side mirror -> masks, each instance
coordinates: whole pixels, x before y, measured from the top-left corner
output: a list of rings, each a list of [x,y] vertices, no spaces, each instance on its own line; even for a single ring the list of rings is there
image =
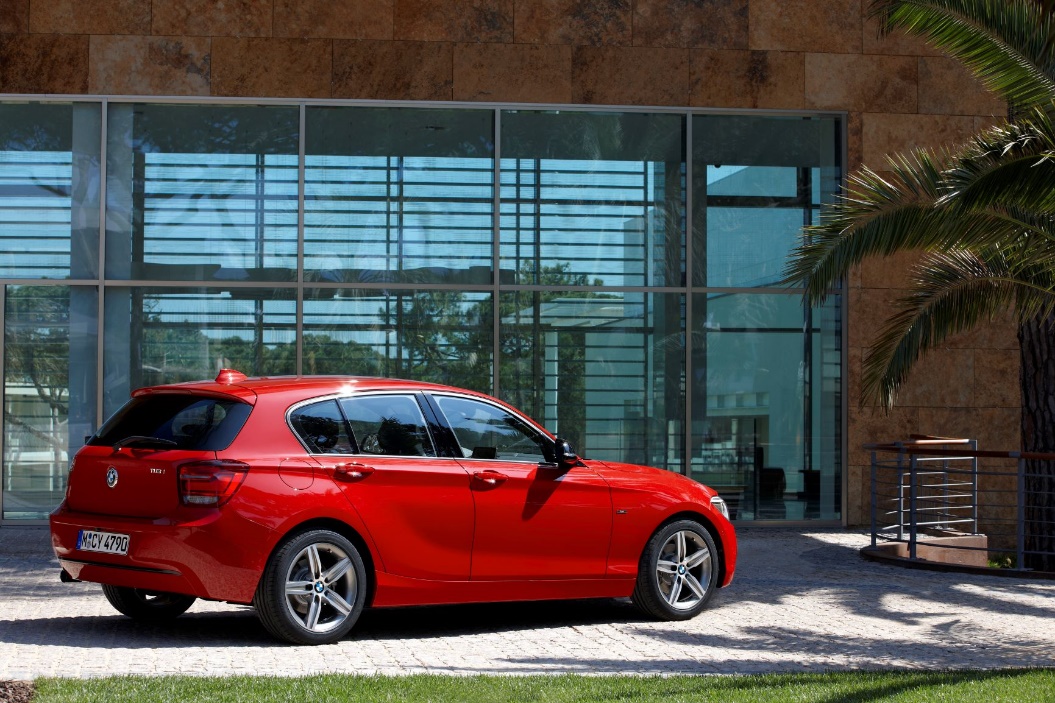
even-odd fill
[[[554,447],[555,462],[560,470],[568,470],[575,466],[579,463],[579,458],[567,441],[559,437],[555,440]]]

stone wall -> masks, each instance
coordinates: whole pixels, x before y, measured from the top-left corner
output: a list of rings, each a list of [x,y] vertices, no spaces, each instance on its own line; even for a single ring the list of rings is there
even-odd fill
[[[899,36],[880,38],[866,15],[866,0],[103,0],[0,0],[0,94],[63,94],[312,98],[570,103],[848,111],[848,164],[882,168],[884,154],[917,146],[961,141],[1005,114],[1005,106],[984,91],[958,64],[913,39]],[[1018,347],[1012,325],[998,325],[953,342],[923,363],[897,409],[887,416],[859,406],[861,355],[891,299],[899,294],[911,256],[872,263],[850,279],[849,356],[849,523],[867,521],[868,455],[859,447],[866,441],[896,439],[913,432],[978,437],[983,448],[1018,448]]]

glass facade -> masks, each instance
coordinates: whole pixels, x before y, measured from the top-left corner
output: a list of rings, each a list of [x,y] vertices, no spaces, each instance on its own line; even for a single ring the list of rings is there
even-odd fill
[[[523,409],[591,459],[648,464],[688,474],[721,490],[738,520],[840,520],[842,511],[842,301],[804,310],[800,293],[777,285],[799,230],[838,189],[842,176],[842,121],[835,115],[698,114],[673,110],[629,111],[452,106],[87,102],[0,104],[0,308],[3,312],[3,520],[41,520],[62,497],[70,456],[137,386],[213,377],[224,366],[253,375],[362,374],[435,381],[490,392]]]

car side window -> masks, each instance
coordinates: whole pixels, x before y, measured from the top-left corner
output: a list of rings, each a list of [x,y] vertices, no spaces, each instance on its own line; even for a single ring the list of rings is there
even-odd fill
[[[335,400],[327,400],[298,408],[290,414],[290,422],[294,430],[313,454],[351,454],[353,449],[345,421]]]
[[[384,394],[344,398],[340,402],[360,452],[364,454],[435,457],[436,452],[419,405],[413,397],[409,396]]]
[[[548,460],[543,448],[548,440],[516,416],[494,405],[463,397],[436,395],[435,400],[451,427],[465,458],[493,459],[513,461],[528,461],[538,463]]]

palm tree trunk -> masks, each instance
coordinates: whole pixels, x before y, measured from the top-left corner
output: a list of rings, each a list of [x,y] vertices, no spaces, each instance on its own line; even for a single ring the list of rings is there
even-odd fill
[[[1022,415],[1021,420],[1022,450],[1026,452],[1055,452],[1055,315],[1045,319],[1039,318],[1023,323],[1018,330],[1021,353],[1021,369]],[[1046,571],[1055,571],[1055,461],[1026,461],[1025,506],[1025,567]]]

